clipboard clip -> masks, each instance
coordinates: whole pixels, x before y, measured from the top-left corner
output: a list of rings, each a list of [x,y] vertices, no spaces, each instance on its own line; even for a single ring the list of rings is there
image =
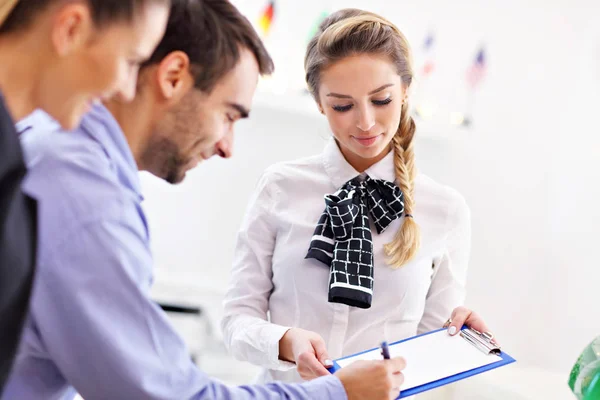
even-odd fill
[[[481,351],[486,354],[494,354],[499,356],[501,353],[501,349],[498,345],[493,342],[493,335],[488,332],[480,332],[472,328],[469,328],[461,330],[460,335],[462,337]]]

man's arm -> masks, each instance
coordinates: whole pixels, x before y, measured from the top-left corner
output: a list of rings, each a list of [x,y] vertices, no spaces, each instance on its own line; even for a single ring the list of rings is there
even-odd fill
[[[67,239],[40,265],[34,300],[34,318],[42,340],[56,365],[64,376],[86,400],[113,398],[188,399],[347,399],[340,380],[332,376],[301,385],[277,384],[231,388],[212,380],[193,364],[182,340],[171,327],[163,311],[148,298],[143,288],[151,278],[152,259],[144,239],[138,231],[117,218],[87,221],[69,234]]]

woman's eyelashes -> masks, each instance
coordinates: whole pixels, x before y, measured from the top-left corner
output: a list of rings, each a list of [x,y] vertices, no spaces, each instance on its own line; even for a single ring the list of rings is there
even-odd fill
[[[372,100],[372,103],[375,105],[380,106],[384,106],[390,104],[392,101],[391,97],[386,99],[382,100]]]
[[[345,112],[350,110],[353,106],[352,104],[348,104],[350,105],[338,106],[332,106],[332,108],[334,111],[341,112]]]
[[[354,104],[348,104],[346,105],[336,105],[332,106],[332,109],[337,112],[346,112],[350,110],[354,107]],[[386,98],[388,99],[380,100],[373,100],[371,101],[373,105],[380,107],[386,106],[392,102],[392,98]]]

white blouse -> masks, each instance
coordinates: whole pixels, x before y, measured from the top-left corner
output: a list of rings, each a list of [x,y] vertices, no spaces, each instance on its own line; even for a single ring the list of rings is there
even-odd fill
[[[314,259],[305,259],[316,224],[325,208],[324,195],[333,193],[345,183],[359,174],[344,158],[333,138],[321,155],[271,166],[264,174],[250,203],[238,237],[230,285],[224,303],[225,316],[222,325],[226,346],[234,357],[264,367],[258,382],[281,381],[301,381],[294,364],[279,360],[279,340],[291,326],[316,332],[323,337],[331,358],[335,359],[378,346],[382,340],[395,341],[442,327],[455,307],[462,305],[464,299],[466,275],[470,249],[470,213],[463,197],[456,191],[420,174],[416,177],[414,219],[420,225],[422,237],[421,247],[414,259],[399,269],[391,269],[386,262],[383,246],[392,241],[404,218],[397,219],[380,236],[373,228],[374,276],[372,305],[368,310],[328,302],[329,267]],[[364,172],[375,179],[394,180],[394,155],[391,151],[386,157]]]

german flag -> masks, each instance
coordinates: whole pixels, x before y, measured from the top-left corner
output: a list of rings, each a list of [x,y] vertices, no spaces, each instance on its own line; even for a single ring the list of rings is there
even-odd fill
[[[274,17],[275,11],[275,1],[272,0],[266,5],[261,14],[259,20],[258,24],[262,32],[263,36],[267,36],[271,28]]]

